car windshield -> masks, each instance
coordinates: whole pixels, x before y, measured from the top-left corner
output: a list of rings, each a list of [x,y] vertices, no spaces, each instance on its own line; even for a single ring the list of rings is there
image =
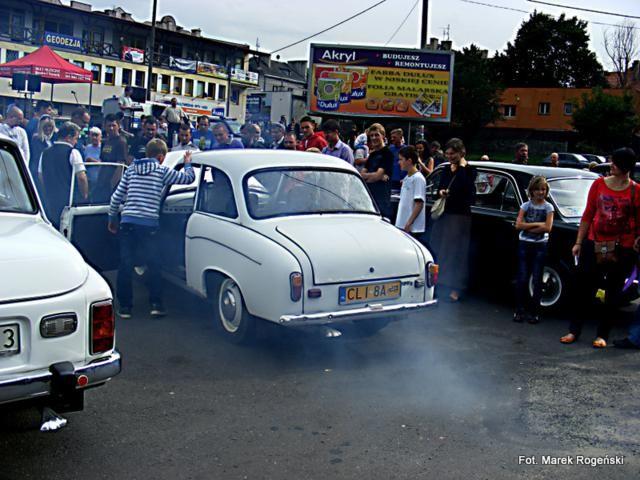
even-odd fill
[[[374,203],[361,177],[354,173],[330,170],[295,168],[297,169],[282,169],[264,170],[251,175],[246,179],[244,188],[250,216],[257,219],[279,216],[309,214],[336,213],[355,213],[378,214]]]
[[[21,173],[17,162],[22,162],[22,160],[13,156],[9,151],[0,148],[0,212],[27,213],[34,213],[36,210],[34,203],[29,193],[26,183],[26,179]]]
[[[586,207],[587,199],[589,190],[595,179],[591,178],[569,178],[565,179],[549,180],[550,190],[550,195],[558,207],[560,214],[564,217],[573,218],[577,218],[581,217]]]

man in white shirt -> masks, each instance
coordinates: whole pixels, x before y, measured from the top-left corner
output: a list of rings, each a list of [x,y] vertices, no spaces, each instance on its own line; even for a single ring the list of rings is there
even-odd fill
[[[132,109],[133,103],[131,96],[133,92],[133,88],[130,86],[125,87],[123,95],[118,99],[118,103],[121,111],[123,115],[122,124],[123,128],[128,131],[130,128],[130,124],[133,111]]]
[[[89,188],[86,171],[81,154],[75,147],[79,136],[80,130],[78,126],[71,122],[65,122],[58,132],[60,141],[54,142],[53,146],[46,149],[41,156],[38,172],[43,190],[44,207],[48,217],[55,227],[59,228],[61,214],[69,200],[72,176],[75,175],[77,188],[80,194],[73,197],[88,199]]]
[[[175,97],[171,99],[171,105],[165,108],[161,115],[161,119],[165,120],[168,124],[168,141],[171,147],[173,144],[174,134],[177,134],[181,123],[189,119],[182,109],[182,108],[177,106],[177,100]]]
[[[15,105],[11,105],[7,110],[6,118],[4,123],[0,124],[0,135],[8,138],[14,141],[17,145],[27,166],[29,165],[30,155],[29,140],[26,131],[22,126],[24,119],[24,113]]]
[[[191,127],[187,124],[181,124],[178,134],[178,143],[172,147],[171,151],[199,151],[198,147],[192,142],[191,131]]]

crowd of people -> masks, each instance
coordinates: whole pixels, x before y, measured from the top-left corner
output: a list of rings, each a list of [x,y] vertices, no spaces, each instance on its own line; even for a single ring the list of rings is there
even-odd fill
[[[394,219],[395,226],[429,245],[440,266],[439,286],[441,298],[458,303],[468,286],[471,231],[471,211],[476,195],[476,170],[466,160],[466,149],[462,140],[452,137],[443,147],[436,141],[417,140],[413,145],[405,144],[402,128],[392,129],[388,135],[383,125],[374,122],[363,133],[353,131],[348,139],[342,140],[340,123],[332,119],[325,120],[320,129],[311,117],[269,124],[267,133],[257,124],[245,123],[238,139],[222,121],[211,125],[209,116],[200,116],[194,126],[174,100],[158,118],[150,116],[143,117],[139,133],[135,134],[122,127],[131,125],[127,101],[121,101],[122,114],[108,114],[102,118],[100,127],[92,124],[89,111],[80,106],[72,112],[70,120],[56,127],[52,104],[39,100],[32,118],[25,122],[24,113],[15,105],[9,106],[0,133],[16,142],[39,190],[48,217],[58,229],[61,214],[70,197],[71,178],[75,176],[75,199],[111,202],[109,231],[120,234],[122,259],[118,276],[117,291],[121,318],[130,317],[132,305],[131,280],[136,244],[156,245],[153,239],[157,231],[162,189],[172,183],[192,183],[195,175],[190,167],[191,151],[234,149],[268,149],[305,151],[334,156],[354,166],[366,183],[382,215]],[[634,151],[623,147],[612,154],[611,175],[593,182],[572,253],[579,271],[577,277],[588,293],[599,285],[604,286],[606,312],[601,315],[593,346],[598,349],[608,345],[613,309],[620,305],[622,289],[629,288],[629,279],[638,274],[637,260],[640,247],[640,191],[629,175],[637,160]],[[540,323],[543,273],[548,242],[552,235],[554,207],[547,201],[550,186],[544,177],[534,176],[528,188],[529,198],[519,209],[515,226],[519,241],[514,322]],[[588,313],[590,302],[583,302],[573,312],[568,333],[559,340],[566,344],[576,342]],[[148,264],[153,281],[150,285],[150,300],[153,315],[164,315],[157,262],[152,261]],[[439,164],[448,163],[434,188],[439,200],[430,213],[426,207],[426,178]],[[613,343],[620,348],[640,348],[640,309],[627,337]],[[168,151],[184,151],[184,171],[176,172],[161,165]],[[515,146],[513,163],[528,164],[528,145],[520,143]],[[392,190],[400,191],[397,212],[392,212]],[[92,170],[90,164],[104,162],[117,166]],[[551,154],[551,166],[557,166],[558,154]],[[533,278],[533,296],[529,295],[529,278]],[[116,165],[132,165],[126,171]],[[122,206],[122,213],[118,224],[117,215]],[[148,258],[160,258],[152,253]]]

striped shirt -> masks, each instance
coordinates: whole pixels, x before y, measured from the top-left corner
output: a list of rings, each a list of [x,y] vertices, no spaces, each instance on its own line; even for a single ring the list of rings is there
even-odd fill
[[[136,160],[125,172],[111,198],[109,213],[110,222],[116,221],[120,205],[124,204],[122,212],[121,223],[130,223],[147,226],[155,227],[159,226],[159,213],[163,190],[167,186],[174,184],[189,184],[195,180],[195,173],[190,163],[186,163],[183,171],[177,171],[162,165],[155,159],[145,158]]]

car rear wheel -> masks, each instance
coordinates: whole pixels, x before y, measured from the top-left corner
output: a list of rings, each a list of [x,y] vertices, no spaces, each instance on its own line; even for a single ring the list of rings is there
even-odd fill
[[[556,307],[566,298],[567,288],[566,276],[560,267],[553,265],[545,265],[543,273],[542,284],[542,297],[540,303],[543,308],[547,309]],[[529,295],[533,297],[533,277],[530,277],[529,282]]]
[[[239,286],[232,279],[226,278],[221,281],[217,294],[215,305],[216,315],[221,331],[226,338],[235,343],[245,343],[253,339],[255,332],[255,319],[247,312]]]

